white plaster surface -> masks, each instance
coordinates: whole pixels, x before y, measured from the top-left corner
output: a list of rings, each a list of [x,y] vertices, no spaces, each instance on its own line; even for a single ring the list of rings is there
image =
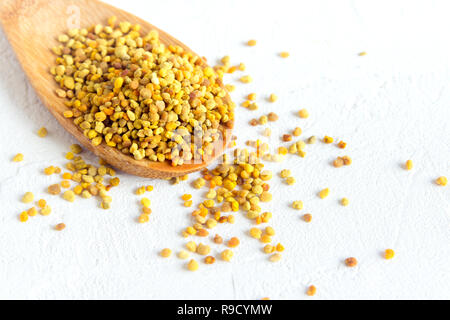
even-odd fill
[[[321,143],[308,147],[307,158],[292,157],[282,164],[268,164],[276,172],[289,167],[298,181],[292,188],[283,184],[278,176],[273,181],[274,201],[264,209],[274,211],[273,226],[277,232],[275,240],[284,243],[286,250],[280,263],[272,264],[261,251],[262,245],[245,234],[252,224],[239,213],[235,225],[221,226],[216,231],[224,237],[237,236],[243,241],[232,263],[217,262],[213,267],[202,264],[199,273],[189,273],[175,256],[166,261],[158,256],[159,249],[170,247],[177,253],[185,242],[179,233],[189,222],[190,211],[182,206],[180,195],[194,190],[186,183],[171,187],[166,181],[152,181],[119,173],[123,184],[111,192],[114,199],[112,209],[106,212],[98,208],[96,200],[80,200],[73,204],[44,193],[47,186],[58,181],[56,176],[46,177],[41,172],[47,165],[63,165],[63,154],[75,140],[60,127],[39,101],[22,72],[1,30],[0,35],[0,260],[0,299],[226,299],[311,299],[304,294],[307,286],[313,283],[318,289],[316,299],[450,299],[450,187],[438,187],[432,182],[440,175],[450,176],[450,47],[448,39],[450,2],[446,1],[267,1],[167,0],[163,1],[106,1],[138,15],[174,35],[213,63],[227,53],[234,63],[245,62],[254,83],[239,85],[237,73],[227,78],[229,83],[237,83],[237,89],[231,96],[239,104],[250,91],[259,94],[260,111],[254,113],[238,107],[236,132],[241,144],[257,135],[255,129],[246,124],[252,118],[274,110],[280,115],[280,121],[271,125],[273,132],[272,145],[280,145],[279,136],[297,126],[303,127],[304,137],[329,135],[349,142],[346,151]],[[34,217],[26,224],[19,223],[18,214],[29,207],[19,201],[25,191],[33,191],[37,199],[45,197],[54,209],[50,217]],[[135,220],[140,209],[135,187],[152,183],[156,189],[151,195],[153,213],[149,225],[138,225]],[[292,200],[302,200],[314,219],[311,224],[304,223],[299,212],[288,207]],[[335,169],[329,164],[336,156],[349,154],[355,160],[350,168]],[[349,256],[357,257],[359,264],[355,269],[346,268],[342,261]],[[307,121],[297,118],[294,113],[304,106],[312,115]],[[385,248],[394,248],[396,258],[387,262],[381,255]],[[321,201],[316,194],[323,186],[331,189],[330,197]],[[414,159],[415,170],[408,172],[401,167],[407,159]],[[42,125],[48,128],[49,136],[43,140],[35,133]],[[17,152],[25,153],[25,161],[19,164],[10,161]],[[264,99],[274,91],[279,97],[279,101],[272,105]],[[68,226],[63,232],[55,232],[52,227],[61,221]],[[258,46],[251,48],[243,45],[248,39],[258,39]],[[343,197],[350,198],[350,205],[344,209],[338,202]],[[281,51],[290,51],[291,57],[283,60],[276,55]],[[368,56],[357,56],[360,51],[366,51]],[[96,161],[94,155],[86,154],[89,160]],[[198,201],[201,193],[193,192]]]

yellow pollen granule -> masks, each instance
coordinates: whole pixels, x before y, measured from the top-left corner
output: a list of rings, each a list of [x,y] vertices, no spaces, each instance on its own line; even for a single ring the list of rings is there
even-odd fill
[[[222,260],[223,259],[225,261],[230,262],[234,254],[232,250],[227,249],[225,250],[221,253]]]
[[[28,213],[26,212],[22,212],[19,216],[19,218],[20,222],[24,222],[28,221]]]
[[[299,114],[299,117],[305,119],[309,117],[309,113],[307,109],[301,109],[298,114]]]
[[[67,226],[63,223],[59,223],[61,224],[58,224],[55,226],[55,230],[60,231],[64,230],[66,227]]]
[[[177,256],[178,256],[178,258],[183,260],[188,259],[190,255],[187,251],[183,250],[179,252]]]
[[[31,217],[33,217],[37,215],[37,211],[36,207],[34,207],[30,208],[27,212],[27,214]]]
[[[272,262],[276,262],[280,261],[282,257],[281,254],[277,253],[274,254],[268,259]]]
[[[23,161],[24,157],[24,155],[20,153],[16,155],[15,155],[12,161],[15,162],[19,162]]]
[[[302,210],[303,208],[303,202],[301,201],[294,201],[292,205],[293,208],[297,210]]]
[[[40,210],[40,214],[43,216],[47,216],[51,214],[51,210],[52,211],[50,206],[46,205],[45,207]]]
[[[33,202],[34,198],[34,194],[31,192],[27,192],[27,194],[26,192],[22,198],[22,202],[25,203],[29,203]]]
[[[242,77],[241,76],[240,81],[243,83],[247,83],[245,84],[252,82],[252,80],[253,80],[251,76],[247,75]]]
[[[407,170],[412,170],[413,168],[413,164],[412,160],[407,160],[405,164],[406,171]]]
[[[447,177],[443,176],[440,177],[436,179],[436,184],[440,185],[441,186],[446,186],[448,182],[448,181]]]
[[[167,248],[163,249],[160,253],[160,254],[163,258],[167,258],[171,256],[172,252],[170,249]]]
[[[66,201],[70,202],[74,202],[75,200],[75,193],[73,191],[69,190],[64,192],[63,197]]]
[[[37,203],[37,204],[39,208],[43,208],[45,207],[47,203],[46,204],[46,200],[42,199],[40,199]]]
[[[144,207],[149,208],[151,204],[151,201],[147,198],[142,198],[141,203]]]
[[[149,215],[147,214],[141,214],[138,219],[138,222],[142,224],[149,222]]]
[[[314,285],[310,285],[312,286],[309,286],[307,292],[305,293],[309,296],[314,296],[316,294],[317,290],[315,286]]]
[[[329,188],[325,188],[327,189],[324,189],[319,192],[319,196],[321,199],[325,199],[327,196],[328,198],[328,196],[330,192]]]
[[[192,259],[192,261],[191,259],[187,266],[188,270],[193,272],[198,270],[199,266],[199,265],[197,261]]]
[[[43,127],[37,131],[39,132],[37,133],[39,137],[43,138],[47,136],[48,132],[46,128],[44,127]]]
[[[386,249],[385,252],[385,256],[384,254],[385,259],[389,260],[390,259],[394,258],[395,253],[394,250],[390,249]]]

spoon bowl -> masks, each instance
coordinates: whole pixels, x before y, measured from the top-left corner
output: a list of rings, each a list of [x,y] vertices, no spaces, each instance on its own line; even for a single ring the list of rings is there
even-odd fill
[[[50,49],[58,44],[57,37],[79,24],[77,27],[87,27],[101,23],[105,23],[109,17],[116,16],[119,21],[128,21],[133,24],[139,24],[144,34],[154,29],[159,32],[161,42],[166,45],[177,45],[188,51],[192,52],[192,50],[175,38],[147,22],[127,12],[96,0],[0,0],[0,21],[9,41],[31,84],[42,102],[60,124],[84,146],[98,156],[104,159],[111,165],[127,173],[148,178],[169,178],[185,175],[202,169],[223,153],[231,138],[230,130],[222,127],[223,139],[219,139],[214,147],[215,153],[206,159],[200,159],[200,163],[186,164],[174,167],[167,162],[153,162],[149,160],[136,160],[132,157],[124,154],[117,149],[108,146],[104,143],[98,146],[93,146],[91,142],[74,123],[72,119],[68,119],[63,116],[63,112],[67,110],[63,99],[58,97],[55,92],[59,87],[49,71],[56,57]],[[227,94],[226,99],[230,102],[230,98]]]

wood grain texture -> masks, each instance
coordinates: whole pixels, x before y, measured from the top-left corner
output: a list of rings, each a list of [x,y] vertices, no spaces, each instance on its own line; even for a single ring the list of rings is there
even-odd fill
[[[129,13],[96,0],[0,0],[0,21],[22,67],[32,85],[42,102],[64,128],[70,133],[85,147],[118,169],[133,175],[151,178],[169,178],[183,175],[197,171],[205,167],[215,159],[222,154],[231,138],[230,134],[226,135],[217,147],[213,156],[199,164],[185,164],[174,168],[168,162],[160,163],[144,160],[138,161],[131,157],[123,154],[117,149],[109,147],[104,144],[94,147],[90,141],[72,121],[63,117],[63,112],[68,109],[64,106],[64,100],[56,96],[55,91],[58,87],[49,71],[55,60],[55,55],[51,52],[51,48],[57,45],[57,37],[68,30],[73,19],[79,14],[80,27],[87,27],[100,23],[106,24],[108,18],[115,15],[119,21],[129,21],[134,24],[141,24],[143,33],[155,29],[159,31],[161,43],[167,44],[177,44],[186,50],[193,51],[178,40],[147,22]]]

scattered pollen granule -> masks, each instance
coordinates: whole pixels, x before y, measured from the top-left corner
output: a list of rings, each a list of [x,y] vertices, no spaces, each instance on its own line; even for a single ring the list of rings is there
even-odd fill
[[[265,233],[269,236],[274,236],[276,234],[274,229],[272,229],[274,228],[269,226],[265,228]]]
[[[171,256],[172,252],[171,249],[166,248],[164,249],[160,252],[160,254],[163,258],[167,258]]]
[[[340,141],[338,144],[338,148],[343,149],[345,149],[347,145],[347,143],[343,141]]]
[[[307,109],[301,109],[298,113],[300,118],[305,119],[309,117],[309,113]]]
[[[61,191],[61,187],[57,184],[53,185],[52,185],[48,187],[48,193],[52,195],[56,195],[60,194]]]
[[[238,238],[234,237],[230,239],[227,245],[231,248],[235,248],[235,247],[239,246],[240,242]]]
[[[204,261],[205,263],[206,264],[211,265],[215,263],[216,259],[212,256],[207,256]]]
[[[287,185],[292,185],[296,183],[296,181],[294,177],[287,177],[285,181]]]
[[[11,160],[14,162],[19,162],[23,161],[24,157],[24,155],[20,153],[16,155],[15,155],[13,159]]]
[[[267,244],[263,249],[264,253],[269,254],[273,253],[276,249],[275,247],[269,244]]]
[[[40,214],[43,216],[47,216],[50,215],[52,210],[50,206],[48,205],[45,206],[45,207],[40,210]]]
[[[436,179],[436,184],[442,186],[446,186],[448,182],[448,181],[447,177],[443,176],[440,177]]]
[[[357,55],[360,56],[366,56],[367,54],[368,53],[364,51],[362,52],[361,52]]]
[[[325,136],[323,140],[324,143],[329,144],[333,143],[334,139],[332,137],[326,136]]]
[[[22,212],[19,216],[19,218],[20,222],[24,222],[28,221],[28,213],[26,212]]]
[[[72,144],[70,148],[72,153],[76,154],[80,154],[83,150],[81,146],[77,144]]]
[[[192,261],[191,259],[187,266],[188,270],[193,272],[198,270],[199,266],[199,265],[197,261],[192,259]]]
[[[293,135],[296,137],[300,136],[302,133],[302,129],[300,127],[296,127],[293,132]]]
[[[149,222],[149,215],[147,214],[141,214],[138,219],[138,221],[141,225],[142,224]]]
[[[32,192],[27,192],[27,194],[26,192],[22,198],[22,202],[25,203],[29,203],[33,202],[34,198],[34,196]]]
[[[317,138],[314,136],[310,136],[312,137],[308,138],[307,143],[310,144],[315,144],[317,142]]]
[[[27,212],[27,214],[31,217],[32,217],[36,216],[38,212],[37,211],[36,207],[34,207],[30,208]]]
[[[272,112],[268,114],[268,120],[271,122],[276,122],[279,118],[279,117],[276,113]]]
[[[178,256],[179,259],[184,260],[188,259],[190,255],[189,252],[188,252],[184,250],[183,250],[179,252],[177,256]]]
[[[313,285],[312,285],[308,287],[306,294],[309,296],[314,296],[316,294],[317,290],[315,286]]]
[[[39,132],[37,133],[39,137],[43,138],[47,136],[48,132],[46,128],[44,127],[43,127],[37,131]]]
[[[333,165],[335,168],[339,168],[343,166],[344,166],[344,160],[340,157],[338,157],[335,161],[334,159]]]
[[[216,234],[214,238],[214,243],[218,244],[222,244],[223,242],[223,238],[220,236]]]
[[[262,235],[262,231],[260,229],[256,228],[252,228],[251,230],[250,228],[250,236],[255,239],[260,239]]]
[[[292,205],[293,208],[297,210],[302,210],[303,208],[303,202],[301,201],[294,201]]]
[[[234,254],[232,250],[227,249],[225,250],[221,253],[222,260],[223,259],[225,261],[230,262]]]
[[[280,55],[280,57],[284,58],[288,58],[290,56],[289,52],[282,52],[278,55]]]
[[[307,223],[310,223],[312,220],[312,215],[310,214],[307,214],[303,215],[302,219]]]
[[[348,206],[349,204],[349,200],[347,198],[343,198],[341,201],[341,205],[344,206]]]
[[[185,201],[184,204],[185,207],[191,207],[193,205],[193,201],[191,200],[187,200],[189,201]]]
[[[74,202],[75,200],[75,193],[71,190],[67,190],[69,191],[65,191],[63,195],[64,200],[68,201],[69,202]]]
[[[246,76],[242,76],[240,79],[241,82],[246,84],[251,83],[253,79],[252,78],[251,76],[247,75]]]
[[[413,164],[412,160],[407,160],[405,164],[405,169],[408,170],[412,170],[413,168]]]
[[[147,198],[142,198],[141,201],[141,203],[144,207],[149,208],[151,204],[151,201]]]
[[[319,193],[319,197],[322,199],[324,199],[329,196],[330,191],[329,188],[328,188],[321,190]]]
[[[43,208],[45,207],[47,203],[46,204],[46,200],[42,199],[40,199],[37,203],[37,204],[39,208]]]
[[[385,252],[384,256],[385,258],[385,259],[389,260],[393,258],[394,258],[395,253],[394,250],[390,249],[386,249]]]
[[[276,253],[274,254],[271,256],[270,256],[269,260],[272,262],[279,262],[281,260],[282,256],[280,253]]]
[[[348,267],[356,267],[358,263],[357,259],[353,257],[352,257],[345,259],[345,265]]]
[[[196,253],[200,255],[205,256],[209,255],[211,251],[211,247],[207,245],[201,243],[197,246],[196,251]]]
[[[278,100],[278,96],[276,94],[272,93],[269,98],[269,101],[272,102],[276,102]]]
[[[66,227],[67,226],[63,223],[59,223],[61,224],[58,224],[55,226],[55,230],[60,231],[64,230]]]
[[[247,43],[248,46],[255,46],[257,43],[257,41],[255,40],[249,40]]]
[[[70,187],[70,182],[67,180],[63,180],[61,183],[61,187],[65,189],[71,188]]]
[[[181,198],[182,200],[187,201],[192,199],[192,195],[188,194],[184,194]]]

